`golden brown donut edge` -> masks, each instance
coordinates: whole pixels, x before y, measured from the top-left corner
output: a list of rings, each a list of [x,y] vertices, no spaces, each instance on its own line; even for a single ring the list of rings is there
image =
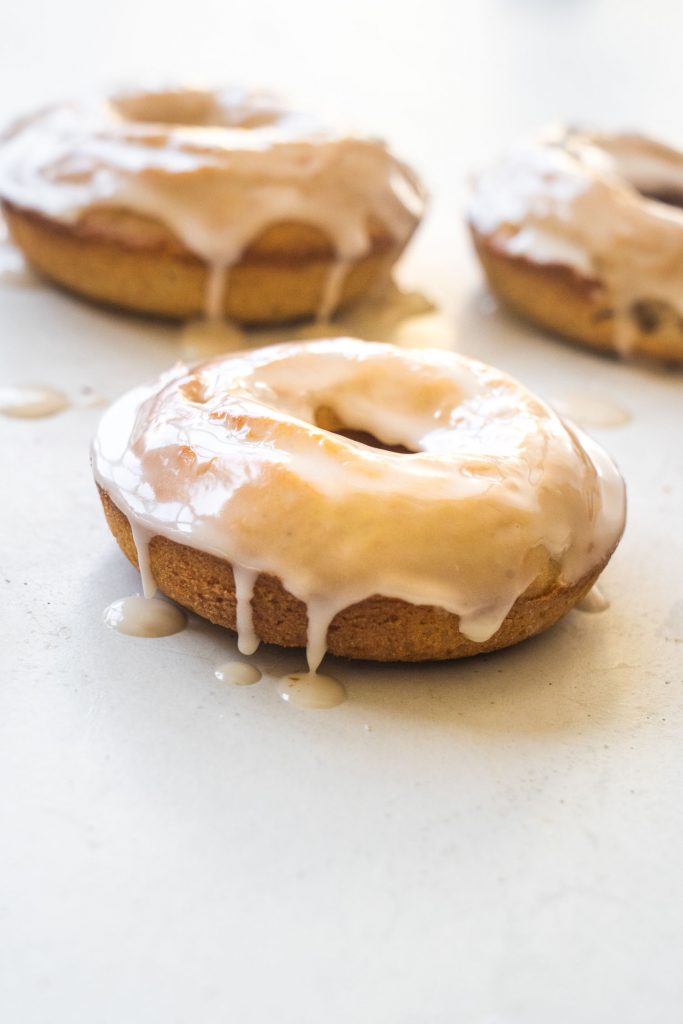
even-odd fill
[[[65,288],[103,305],[170,319],[187,319],[204,314],[209,270],[206,263],[193,253],[162,223],[121,209],[93,207],[76,224],[66,224],[3,201],[2,208],[12,239],[35,269]],[[336,259],[329,240],[319,229],[301,223],[280,223],[268,228],[246,251],[241,260],[230,269],[223,311],[226,318],[242,324],[271,324],[291,322],[312,317],[318,312],[328,275]],[[370,252],[352,265],[342,285],[338,308],[342,309],[369,294],[389,272],[410,239],[398,245],[379,222],[369,223]]]
[[[556,579],[541,593],[534,586],[518,599],[497,632],[485,642],[477,643],[460,634],[458,617],[438,607],[415,605],[401,600],[375,595],[338,613],[328,629],[327,648],[331,654],[349,658],[391,662],[411,662],[452,659],[493,651],[516,644],[551,627],[588,593],[611,557],[611,553],[575,584],[563,586]],[[236,603],[233,573],[230,563],[215,556],[156,535],[150,542],[150,565],[159,590],[182,606],[217,625],[236,631]],[[277,577],[263,574],[257,578],[252,601],[253,622],[256,633],[262,641],[284,647],[305,647],[307,638],[307,614],[305,604],[287,592]],[[112,533],[126,557],[137,568],[137,554],[129,522],[104,489],[98,487],[105,515]]]
[[[600,282],[585,277],[568,267],[557,264],[538,264],[524,257],[507,255],[489,239],[470,226],[474,245],[492,292],[512,310],[524,318],[569,340],[603,353],[618,354],[615,319]],[[640,357],[667,364],[683,365],[683,321],[671,307],[644,298],[629,311],[629,356]]]

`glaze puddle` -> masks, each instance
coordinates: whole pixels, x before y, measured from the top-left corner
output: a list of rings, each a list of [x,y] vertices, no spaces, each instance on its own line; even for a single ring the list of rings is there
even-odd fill
[[[256,684],[262,679],[262,673],[254,666],[248,663],[239,661],[227,661],[218,666],[213,673],[217,679],[223,682],[238,686],[244,686]]]
[[[16,287],[34,287],[38,282],[38,277],[27,265],[19,251],[10,244],[0,240],[0,284]]]
[[[346,690],[342,683],[332,677],[312,672],[290,674],[280,678],[277,683],[277,690],[282,700],[296,707],[307,709],[330,709],[343,703],[347,698]]]
[[[181,353],[182,357],[191,360],[206,358],[221,352],[235,351],[247,346],[249,342],[247,334],[235,325],[229,322],[215,319],[200,319],[190,321],[183,326],[180,339]]]
[[[135,595],[116,600],[104,610],[104,621],[109,627],[125,635],[148,638],[158,638],[173,635],[183,630],[187,624],[187,616],[177,607],[159,598]]]
[[[326,325],[317,324],[317,329],[326,326],[326,336],[350,336],[367,340],[386,341],[397,341],[404,329],[433,322],[437,311],[434,303],[418,291],[403,290],[391,279],[382,292],[359,302],[337,316],[333,322]],[[311,331],[304,336],[311,337]]]
[[[536,402],[513,381],[497,377],[493,394],[476,365],[447,352],[427,353],[349,339],[286,345],[227,357],[197,372],[177,366],[158,383],[136,388],[111,406],[100,422],[93,448],[94,476],[130,521],[145,596],[154,597],[156,586],[149,555],[149,543],[156,534],[206,551],[219,551],[234,573],[238,651],[248,657],[259,645],[251,610],[261,543],[282,534],[283,507],[293,540],[273,550],[271,571],[289,593],[306,605],[308,672],[316,672],[325,655],[328,630],[337,613],[380,592],[426,605],[437,592],[440,606],[460,617],[460,632],[479,644],[494,634],[533,578],[524,555],[541,540],[572,582],[579,579],[613,547],[621,533],[624,509],[623,483],[606,455],[590,438],[582,439],[582,451],[546,408],[535,414]],[[527,407],[535,425],[522,461],[514,438],[515,491],[483,506],[494,522],[515,522],[514,553],[507,533],[493,529],[472,548],[471,509],[489,501],[488,453],[490,437],[509,436],[509,416],[501,392],[519,416]],[[325,537],[309,545],[307,531],[317,539],[316,515],[327,516],[330,507],[341,524],[349,509],[361,509],[363,530],[349,529],[342,546],[330,545]],[[412,539],[409,546],[402,545],[400,529],[392,544],[368,543],[366,528],[378,539],[385,537],[387,508],[397,507]],[[442,518],[454,540],[445,550],[435,548],[432,533]],[[280,693],[297,704],[315,687],[283,684]],[[238,475],[224,459],[226,443],[243,461]],[[453,430],[469,431],[465,452],[452,443]],[[570,479],[561,508],[549,496]],[[249,445],[244,447],[243,422],[249,426]],[[190,511],[180,517],[178,501]],[[164,423],[162,450],[158,429]]]
[[[160,89],[134,92],[52,106],[20,121],[2,141],[8,173],[3,176],[4,198],[67,224],[103,203],[159,220],[208,266],[204,306],[208,319],[222,317],[231,288],[231,271],[264,233],[284,220],[307,225],[324,235],[335,255],[322,288],[318,312],[323,318],[333,314],[342,295],[347,271],[378,250],[369,225],[378,218],[395,245],[395,257],[408,242],[423,213],[425,194],[417,176],[378,140],[330,131],[313,117],[288,110],[277,101],[239,90]],[[79,173],[74,177],[71,164],[77,159]],[[291,256],[288,242],[282,251]]]
[[[70,404],[65,394],[59,390],[47,387],[34,386],[12,387],[0,387],[0,415],[16,418],[39,418],[53,415],[67,408]]]
[[[599,613],[605,611],[610,607],[610,603],[603,590],[596,584],[582,600],[575,606],[577,610],[588,613]]]
[[[391,280],[382,293],[356,303],[353,307],[335,316],[333,321],[321,315],[315,320],[278,328],[262,329],[242,329],[235,323],[218,319],[201,319],[189,321],[182,327],[180,339],[180,356],[190,361],[208,358],[216,354],[292,340],[311,340],[335,337],[354,337],[367,340],[386,341],[398,344],[435,345],[440,348],[450,329],[434,303],[420,292],[401,289]],[[333,312],[329,295],[321,307],[329,316]]]
[[[570,419],[581,426],[592,427],[617,427],[629,422],[631,418],[630,412],[610,399],[596,393],[587,392],[583,393],[574,393],[555,400],[552,404],[559,414]]]

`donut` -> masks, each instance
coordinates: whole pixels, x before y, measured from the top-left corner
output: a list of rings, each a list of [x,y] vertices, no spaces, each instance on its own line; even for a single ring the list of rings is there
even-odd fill
[[[476,179],[468,207],[468,220],[477,253],[492,291],[511,309],[540,326],[585,346],[626,357],[640,356],[675,365],[683,361],[683,153],[648,138],[632,134],[592,134],[568,129],[547,132],[539,138],[523,143]]]
[[[64,287],[98,302],[151,315],[181,319],[204,314],[248,324],[280,323],[318,315],[321,319],[382,287],[418,223],[424,206],[424,192],[414,173],[377,140],[334,132],[262,94],[184,88],[120,93],[106,98],[53,106],[14,124],[0,142],[0,198],[11,236],[33,266]]]
[[[623,531],[625,510],[624,484],[606,453],[508,375],[476,361],[442,350],[408,349],[350,338],[286,343],[215,358],[191,368],[177,366],[158,381],[125,394],[104,415],[93,443],[93,468],[109,527],[128,559],[142,570],[145,595],[160,591],[201,616],[238,633],[240,651],[251,653],[259,642],[307,648],[309,667],[315,671],[326,650],[347,657],[394,662],[455,658],[512,645],[551,626],[589,590],[605,566]]]

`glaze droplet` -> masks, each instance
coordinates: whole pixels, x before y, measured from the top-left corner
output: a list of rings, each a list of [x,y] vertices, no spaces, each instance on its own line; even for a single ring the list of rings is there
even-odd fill
[[[610,606],[610,602],[600,587],[596,585],[577,603],[576,608],[581,611],[588,613],[598,613],[607,610]]]
[[[312,709],[328,709],[343,703],[347,698],[346,690],[340,682],[332,677],[312,672],[291,674],[278,679],[277,689],[280,696],[284,701],[301,708]]]
[[[37,418],[50,416],[65,409],[70,403],[64,393],[56,389],[45,387],[0,387],[0,414],[10,417],[19,418]]]
[[[581,426],[594,427],[613,427],[620,426],[628,422],[631,417],[628,411],[611,400],[598,394],[586,393],[574,393],[558,399],[553,403],[555,408],[561,415],[569,418]]]
[[[104,620],[109,627],[125,635],[149,638],[157,638],[173,635],[183,630],[187,624],[187,617],[179,608],[159,598],[147,598],[137,595],[116,600],[105,609]]]
[[[258,682],[262,679],[262,673],[254,666],[248,663],[239,661],[231,661],[220,664],[215,670],[214,674],[219,681],[239,686],[252,685]]]

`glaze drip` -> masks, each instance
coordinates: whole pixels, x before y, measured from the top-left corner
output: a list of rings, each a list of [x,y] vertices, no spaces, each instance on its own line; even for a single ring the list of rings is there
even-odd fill
[[[221,317],[231,269],[269,227],[289,221],[315,227],[332,243],[337,259],[329,275],[318,315],[327,318],[335,309],[347,268],[370,251],[372,222],[381,224],[398,245],[406,244],[421,215],[425,196],[414,174],[376,139],[333,133],[311,117],[289,111],[270,97],[233,90],[216,91],[187,88],[122,94],[97,101],[53,106],[17,123],[0,142],[0,195],[14,205],[69,224],[85,224],[100,211],[129,211],[162,223],[209,267],[206,300],[207,316]]]
[[[245,655],[252,655],[257,649],[260,644],[253,625],[252,602],[254,588],[258,574],[256,570],[249,569],[233,564],[233,571],[235,583],[236,601],[237,610],[236,615],[236,626],[238,638],[238,650]]]
[[[603,590],[600,586],[596,584],[585,597],[581,599],[576,606],[578,610],[589,613],[600,613],[607,610],[610,606],[610,602]]]
[[[258,641],[251,615],[252,588],[260,572],[274,576],[308,608],[308,666],[315,671],[325,653],[328,628],[337,613],[376,594],[443,608],[460,617],[460,632],[478,642],[494,635],[517,598],[529,588],[576,582],[609,556],[624,526],[624,486],[615,468],[598,444],[563,422],[549,407],[500,371],[441,350],[400,350],[386,344],[339,339],[285,344],[214,359],[190,369],[180,365],[155,384],[129,392],[105,413],[92,449],[95,478],[144,539],[157,534],[220,557],[234,566],[239,644],[243,654],[254,650]],[[364,435],[378,439],[379,449],[355,439]],[[319,425],[322,409],[331,430]]]
[[[581,277],[604,289],[606,310],[615,318],[616,345],[625,355],[630,351],[635,333],[633,309],[642,300],[662,302],[683,317],[683,209],[650,197],[683,194],[683,153],[634,133],[613,135],[554,129],[517,147],[502,160],[477,178],[467,213],[472,227],[496,248],[510,256],[524,258],[536,263],[569,267]]]
[[[154,533],[137,522],[131,521],[131,530],[143,587],[143,594],[145,598],[153,598],[157,591],[156,581],[152,573],[150,555],[150,542]]]

